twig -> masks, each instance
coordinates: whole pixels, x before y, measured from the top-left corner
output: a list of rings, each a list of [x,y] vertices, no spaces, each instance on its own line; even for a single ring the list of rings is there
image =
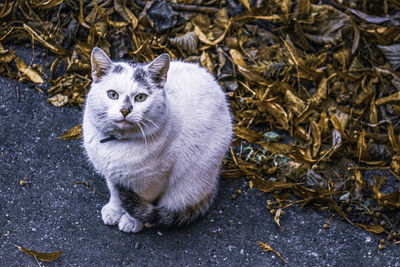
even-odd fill
[[[90,180],[86,181],[88,182],[75,182],[74,181],[73,186],[78,185],[82,185],[86,187],[91,191],[96,194],[108,200],[109,198],[109,197],[103,194],[98,192],[93,188],[92,188],[90,184]]]

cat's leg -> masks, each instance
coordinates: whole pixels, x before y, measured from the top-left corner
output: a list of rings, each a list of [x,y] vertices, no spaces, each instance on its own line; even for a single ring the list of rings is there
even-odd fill
[[[109,225],[116,225],[119,223],[120,219],[125,211],[124,210],[121,205],[121,200],[120,200],[118,192],[115,185],[107,179],[106,178],[107,183],[110,193],[110,198],[108,203],[102,208],[101,213],[104,224]]]
[[[143,224],[141,221],[137,220],[129,215],[121,206],[121,202],[118,191],[115,185],[107,179],[107,183],[110,193],[110,199],[108,203],[103,207],[101,211],[102,217],[103,222],[107,225],[118,225],[119,230],[126,232],[132,232],[137,233],[143,229]]]
[[[120,231],[131,233],[130,232],[136,233],[142,230],[143,228],[143,222],[136,219],[131,216],[126,212],[125,212],[120,219],[118,226]]]

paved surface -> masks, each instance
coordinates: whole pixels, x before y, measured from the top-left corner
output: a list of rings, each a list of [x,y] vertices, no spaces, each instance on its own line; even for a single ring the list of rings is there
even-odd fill
[[[91,170],[82,152],[80,141],[66,141],[55,138],[81,122],[81,110],[69,107],[57,108],[45,102],[46,97],[38,93],[33,87],[0,77],[0,266],[37,266],[35,259],[19,251],[13,244],[41,251],[63,250],[62,256],[55,262],[42,264],[45,266],[210,266],[283,266],[283,262],[273,252],[262,252],[256,241],[268,243],[288,261],[287,266],[399,266],[400,246],[389,245],[382,251],[378,250],[378,238],[348,224],[336,217],[332,221],[328,229],[323,229],[323,225],[329,217],[328,213],[298,208],[288,209],[281,219],[282,230],[278,228],[265,206],[268,195],[249,188],[245,179],[223,180],[216,204],[203,220],[189,227],[166,229],[149,229],[137,234],[124,234],[115,227],[106,226],[101,222],[100,209],[107,201],[83,186],[73,186],[74,182],[91,181],[92,188],[101,193],[108,194],[104,181]],[[238,188],[244,192],[233,201],[231,196]],[[21,50],[24,57],[29,59],[30,52]],[[26,186],[21,186],[20,181],[26,176]],[[16,88],[20,94],[20,102],[16,97]]]

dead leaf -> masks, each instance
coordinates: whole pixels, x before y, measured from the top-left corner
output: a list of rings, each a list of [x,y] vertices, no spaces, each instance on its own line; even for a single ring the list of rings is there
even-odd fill
[[[276,211],[275,215],[274,220],[279,227],[281,227],[280,224],[280,217],[282,213],[282,209],[280,208]]]
[[[264,252],[272,251],[273,252],[285,263],[287,264],[288,263],[282,256],[279,252],[275,250],[269,245],[260,241],[258,241],[259,246],[263,249]]]
[[[43,84],[44,81],[40,75],[35,71],[29,67],[17,56],[15,56],[14,60],[19,71],[27,77],[33,82],[39,84]]]
[[[369,232],[375,233],[376,234],[380,234],[384,232],[385,231],[383,227],[380,225],[368,225],[360,223],[355,223],[355,225],[368,231]]]
[[[66,140],[71,140],[78,139],[82,138],[82,127],[81,125],[77,125],[75,126],[61,135],[62,136],[57,137],[57,139],[61,139],[62,138]]]
[[[19,250],[33,257],[38,260],[43,261],[51,262],[55,261],[61,256],[62,252],[60,249],[60,251],[50,252],[40,252],[33,250],[28,249],[20,246],[16,246]]]

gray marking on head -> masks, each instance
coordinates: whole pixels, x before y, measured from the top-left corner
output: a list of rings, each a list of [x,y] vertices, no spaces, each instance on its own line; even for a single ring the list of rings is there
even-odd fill
[[[146,84],[148,83],[146,78],[147,74],[145,70],[141,68],[138,68],[134,71],[133,76],[133,80],[140,84]]]
[[[115,65],[114,69],[112,71],[113,73],[117,73],[117,74],[122,72],[124,69],[121,65],[117,64],[118,65]]]
[[[151,93],[155,85],[153,85],[151,79],[150,80],[148,74],[142,67],[138,67],[134,70],[132,80],[138,84],[141,88],[145,88],[146,89]]]

